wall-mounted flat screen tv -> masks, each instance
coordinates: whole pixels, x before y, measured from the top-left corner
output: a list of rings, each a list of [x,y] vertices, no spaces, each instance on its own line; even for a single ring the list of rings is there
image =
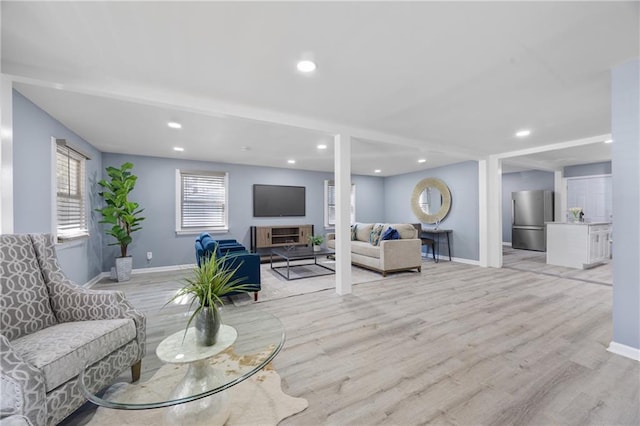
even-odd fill
[[[305,201],[305,187],[297,186],[265,185],[259,184],[253,184],[253,201],[254,217],[275,217],[302,216],[306,216]]]

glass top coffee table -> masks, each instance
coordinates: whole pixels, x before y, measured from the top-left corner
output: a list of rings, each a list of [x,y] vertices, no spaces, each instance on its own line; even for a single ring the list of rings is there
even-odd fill
[[[120,382],[98,392],[91,392],[85,384],[84,370],[80,376],[82,389],[87,398],[96,405],[115,409],[136,410],[171,407],[165,414],[166,424],[176,424],[187,421],[189,416],[195,416],[191,421],[198,423],[200,419],[207,419],[207,424],[224,424],[230,413],[228,393],[223,391],[247,379],[265,367],[278,353],[284,345],[285,337],[284,329],[280,321],[272,315],[249,306],[240,308],[222,308],[222,325],[216,344],[209,347],[195,345],[193,334],[194,329],[190,328],[185,335],[185,328],[188,316],[180,315],[181,321],[169,321],[163,331],[163,339],[155,350],[148,349],[142,363],[144,380],[134,383]],[[191,401],[197,401],[197,409],[190,408]]]
[[[288,280],[292,280],[312,277],[324,275],[335,274],[335,270],[327,266],[317,262],[318,257],[336,255],[333,250],[321,248],[320,250],[314,250],[310,247],[300,246],[294,246],[290,248],[277,248],[271,250],[270,261],[272,271],[273,270]],[[305,273],[294,277],[291,274],[292,270],[298,270],[301,268],[306,268]],[[287,265],[274,266],[274,256],[276,263],[280,257]],[[292,261],[303,261],[306,260],[313,260],[313,263],[301,263],[291,264]],[[286,270],[286,274],[281,271]]]

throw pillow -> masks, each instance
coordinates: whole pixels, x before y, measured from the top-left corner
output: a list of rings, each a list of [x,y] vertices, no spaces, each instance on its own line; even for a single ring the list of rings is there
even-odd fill
[[[353,224],[352,226],[351,224],[351,241],[356,241],[357,239],[357,224]]]
[[[375,224],[370,232],[369,241],[373,246],[378,246],[383,228],[384,228],[384,224]]]
[[[397,229],[390,227],[381,235],[381,240],[393,240],[400,239],[400,235]]]

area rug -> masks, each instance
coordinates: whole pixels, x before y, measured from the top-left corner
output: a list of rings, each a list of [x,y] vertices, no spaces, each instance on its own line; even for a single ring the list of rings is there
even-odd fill
[[[324,275],[312,277],[306,277],[302,279],[288,280],[272,270],[269,263],[261,264],[261,285],[262,289],[259,293],[258,303],[276,299],[281,299],[293,296],[331,289],[335,289],[336,281],[335,274]],[[354,266],[352,269],[352,283],[356,284],[387,279],[379,273]],[[242,306],[254,303],[253,298],[253,294],[240,294],[229,297],[235,306]],[[300,272],[304,273],[313,272],[329,272],[312,264],[302,267],[292,268],[292,277],[297,276]],[[331,260],[323,260],[319,262],[333,269],[335,268],[335,261]],[[300,268],[318,268],[312,271]],[[396,276],[404,273],[401,272],[393,275]]]
[[[306,399],[292,397],[284,393],[281,388],[281,378],[269,363],[265,368],[248,379],[232,387],[228,390],[231,403],[231,413],[224,426],[233,426],[276,425],[282,420],[307,408],[308,404]],[[94,426],[107,426],[122,425],[131,426],[154,425],[169,425],[165,417],[167,408],[143,410],[118,410],[99,407],[88,425]],[[135,394],[140,392],[140,387],[144,387],[146,392],[153,392],[174,386],[180,375],[170,374],[170,369],[181,368],[174,365],[164,365],[149,381],[139,384],[127,385],[117,391],[130,402],[136,402]],[[196,409],[199,401],[195,401],[181,405],[187,410]],[[200,425],[215,426],[212,422],[204,419],[196,423]],[[233,364],[221,365],[221,369],[234,368]],[[171,426],[184,424],[179,422],[171,422]],[[246,360],[240,359],[235,362],[245,362]]]

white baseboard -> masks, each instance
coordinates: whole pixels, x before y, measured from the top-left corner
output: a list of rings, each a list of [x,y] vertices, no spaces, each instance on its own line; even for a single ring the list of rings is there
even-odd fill
[[[109,277],[110,274],[106,272],[101,272],[103,273],[100,273],[90,280],[83,285],[81,286],[85,288],[90,288],[97,283],[102,279],[106,277]]]
[[[511,247],[512,245],[512,243],[510,242],[504,242],[503,240],[502,245],[505,246]]]
[[[632,347],[618,343],[612,341],[607,349],[608,351],[618,355],[626,357],[640,362],[640,349]]]
[[[160,272],[174,271],[179,270],[190,269],[195,267],[195,262],[194,264],[172,265],[159,267],[143,268],[133,269],[131,273],[133,275],[149,273]],[[87,282],[81,287],[87,288],[91,288],[102,279],[105,278],[110,277],[110,272],[102,272]]]
[[[163,272],[181,270],[195,268],[195,263],[191,264],[173,265],[157,267],[144,268],[132,269],[132,275],[149,273],[158,272]]]
[[[462,258],[452,257],[452,261],[455,262],[472,265],[476,266],[480,266],[480,262],[477,260],[466,259]],[[442,259],[440,256],[439,259]],[[445,259],[448,260],[448,257]]]
[[[463,258],[452,257],[450,261],[454,262],[472,265],[476,266],[480,266],[480,262],[476,260],[467,259]],[[449,262],[449,258],[448,255],[438,255],[438,260],[441,261]],[[426,256],[422,255],[422,259],[425,260],[433,260],[433,258],[430,254]]]

